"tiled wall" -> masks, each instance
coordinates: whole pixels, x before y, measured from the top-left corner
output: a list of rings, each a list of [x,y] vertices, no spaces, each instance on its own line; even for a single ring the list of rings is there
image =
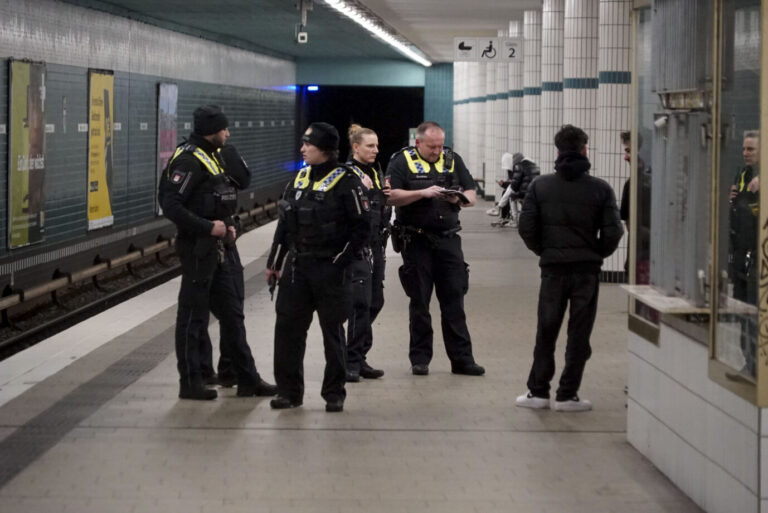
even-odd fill
[[[564,0],[544,0],[543,4],[542,37],[542,65],[540,148],[540,158],[538,163],[543,174],[554,172],[554,164],[556,153],[553,143],[554,136],[562,124],[563,114],[563,70]]]
[[[494,128],[496,144],[496,153],[492,156],[494,157],[493,170],[496,180],[506,178],[506,173],[501,170],[501,155],[505,152],[510,152],[507,125],[507,119],[509,107],[509,64],[496,64],[497,68],[496,79],[496,98],[494,118]]]
[[[658,346],[629,333],[628,441],[708,513],[757,512],[758,508],[758,462],[768,463],[768,454],[764,448],[766,433],[759,431],[758,416],[768,414],[709,379],[706,371],[708,364],[708,347],[662,324]]]
[[[484,178],[486,183],[492,183],[495,179],[497,172],[496,160],[500,160],[499,153],[500,149],[497,144],[496,133],[496,112],[499,101],[496,95],[496,78],[498,65],[494,63],[485,63],[486,72],[485,95],[484,110],[485,108],[485,135],[481,141],[483,148],[483,154],[482,158],[484,169]]]
[[[31,256],[54,246],[79,239],[106,241],[126,228],[155,221],[157,84],[170,81],[179,85],[178,137],[189,135],[193,109],[202,104],[215,103],[223,107],[230,120],[231,142],[237,146],[255,173],[251,190],[282,186],[295,157],[294,139],[295,92],[278,87],[294,83],[295,64],[207,41],[92,10],[49,0],[30,2],[11,0],[0,7],[0,18],[9,23],[0,24],[0,97],[7,98],[7,57],[46,62],[46,123],[54,129],[46,135],[46,170],[45,179],[46,239],[42,244],[7,251],[7,208],[0,209],[0,258],[7,256],[0,269],[21,270],[20,263],[38,261]],[[79,132],[78,124],[87,122],[88,68],[114,70],[115,121],[122,126],[115,130],[112,201],[115,227],[87,232],[87,132]],[[0,161],[7,162],[7,135],[0,135]],[[7,201],[7,172],[0,174],[0,196]],[[0,125],[8,125],[7,102],[0,102]],[[195,66],[189,65],[189,55],[195,55]]]
[[[509,142],[507,151],[510,153],[522,152],[523,148],[523,113],[524,91],[524,64],[518,61],[509,64],[508,122],[508,134]],[[522,37],[523,32],[521,21],[511,21],[509,32],[510,37]]]
[[[542,15],[541,11],[524,11],[524,86],[523,109],[523,154],[532,161],[539,162],[539,132],[541,89],[541,43]]]
[[[453,110],[454,87],[453,66],[449,64],[435,64],[425,70],[424,99],[424,119],[436,121],[443,127],[446,137],[446,145],[450,146],[454,145]]]
[[[630,119],[629,97],[630,93],[630,61],[631,39],[630,15],[632,7],[632,0],[600,0],[598,55],[599,80],[597,116],[598,120],[596,131],[590,134],[599,150],[596,156],[595,176],[605,179],[613,188],[619,202],[624,184],[629,177],[629,165],[623,161],[623,146],[619,135],[629,127]],[[624,237],[618,250],[604,262],[603,271],[623,271],[626,258],[628,237]]]
[[[598,34],[599,0],[565,0],[564,48],[564,77],[563,122],[580,127],[590,136],[589,147],[589,156],[592,162],[592,173],[596,171],[596,161],[598,147],[596,138],[597,118],[598,64]]]

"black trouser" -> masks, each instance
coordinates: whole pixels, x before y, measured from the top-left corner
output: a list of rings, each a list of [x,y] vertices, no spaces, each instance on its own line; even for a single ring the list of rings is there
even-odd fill
[[[275,327],[274,350],[274,372],[279,395],[297,402],[303,400],[304,388],[303,359],[305,354],[307,333],[315,310],[317,312],[323,337],[326,364],[321,394],[327,401],[345,399],[345,337],[343,324],[347,317],[349,309],[349,289],[344,277],[345,269],[331,262],[330,258],[301,257],[296,259],[290,253],[280,279],[276,305],[277,317]]]
[[[182,277],[175,334],[178,368],[182,384],[192,386],[202,382],[200,354],[202,342],[206,336],[210,311],[220,321],[222,352],[230,356],[240,385],[257,385],[260,377],[246,339],[243,309],[244,293],[243,270],[235,245],[225,248],[223,262],[219,262],[216,240],[211,238],[192,240],[177,238],[177,249],[182,267]]]
[[[384,305],[383,285],[386,261],[384,248],[377,244],[372,249],[372,260],[365,259],[355,261],[347,267],[347,272],[351,288],[351,309],[348,322],[347,343],[347,369],[353,371],[359,371],[362,365],[366,363],[366,356],[372,346],[372,324]]]
[[[585,365],[591,355],[590,338],[596,316],[599,285],[597,273],[558,273],[542,270],[538,309],[538,324],[533,363],[527,384],[529,390],[534,396],[548,398],[550,393],[550,382],[555,372],[555,345],[568,303],[570,304],[565,362],[555,400],[569,400],[578,393]]]
[[[211,340],[207,329],[201,334],[200,341],[200,362],[201,372],[204,378],[212,376],[217,371],[220,377],[236,373],[233,368],[231,358],[225,354],[226,343],[220,342],[220,354],[216,371],[214,371],[213,362],[213,349]],[[220,331],[220,341],[223,341],[224,339]]]
[[[753,305],[757,304],[758,281],[754,271],[755,267],[754,262],[748,262],[747,254],[749,250],[737,249],[733,252],[732,274],[733,284],[733,298]],[[740,345],[745,361],[744,371],[752,376],[756,376],[756,364],[758,332],[756,315],[737,315],[741,328]],[[751,251],[753,260],[756,252]]]
[[[446,351],[453,367],[461,367],[474,363],[470,335],[467,327],[464,309],[464,296],[468,289],[468,267],[464,261],[461,245],[461,238],[457,235],[446,237],[435,237],[431,239],[414,234],[404,246],[402,252],[404,264],[400,269],[400,279],[406,294],[410,299],[409,314],[410,347],[409,356],[412,365],[421,364],[429,364],[433,355],[433,332],[429,308],[433,287],[440,305],[442,330]]]

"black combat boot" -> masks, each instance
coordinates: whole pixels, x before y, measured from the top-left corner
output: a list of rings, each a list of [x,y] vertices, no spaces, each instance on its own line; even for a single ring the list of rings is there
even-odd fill
[[[179,398],[183,399],[202,400],[211,400],[216,399],[217,395],[216,390],[207,388],[205,386],[201,380],[193,380],[185,383],[183,380],[180,386]]]

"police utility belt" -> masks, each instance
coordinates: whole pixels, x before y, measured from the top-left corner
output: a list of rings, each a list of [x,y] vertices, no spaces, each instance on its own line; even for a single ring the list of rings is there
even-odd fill
[[[436,247],[439,240],[443,238],[449,238],[455,236],[461,229],[460,225],[444,231],[430,231],[420,228],[395,222],[391,227],[393,249],[398,253],[410,242],[415,238],[421,238],[427,242],[431,247]]]

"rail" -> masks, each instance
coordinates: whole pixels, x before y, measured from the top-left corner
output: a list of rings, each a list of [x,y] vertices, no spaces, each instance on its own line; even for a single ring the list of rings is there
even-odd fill
[[[175,239],[165,239],[145,247],[137,247],[131,244],[126,254],[110,258],[96,257],[94,265],[72,272],[59,272],[48,282],[17,290],[6,290],[5,294],[0,297],[0,310],[3,325],[10,325],[8,311],[12,308],[47,295],[51,296],[52,302],[58,304],[57,293],[64,288],[90,279],[96,288],[101,289],[98,279],[99,275],[125,265],[133,276],[132,264],[140,259],[154,255],[160,262],[162,252],[173,247]],[[277,202],[272,202],[265,205],[256,206],[252,209],[239,212],[236,216],[242,222],[250,219],[250,224],[257,223],[262,220],[271,220],[271,215],[277,208]]]

